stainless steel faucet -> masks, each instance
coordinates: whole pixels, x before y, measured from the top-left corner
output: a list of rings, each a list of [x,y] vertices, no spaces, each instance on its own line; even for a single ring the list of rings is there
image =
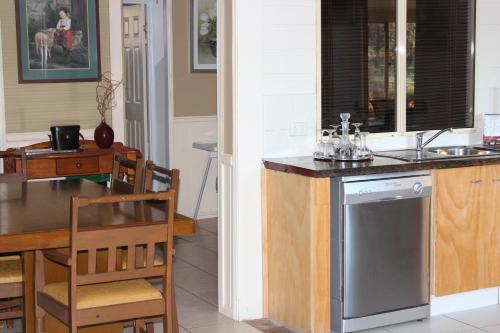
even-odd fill
[[[417,137],[417,150],[421,151],[422,149],[438,137],[442,134],[446,132],[453,132],[453,128],[447,128],[442,130],[441,130],[434,135],[430,138],[424,143],[423,142],[423,137],[425,133],[428,133],[426,131],[417,133],[416,135]]]

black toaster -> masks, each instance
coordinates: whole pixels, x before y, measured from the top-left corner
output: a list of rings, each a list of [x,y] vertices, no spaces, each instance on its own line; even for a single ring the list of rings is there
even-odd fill
[[[80,125],[71,125],[69,126],[54,126],[50,127],[51,135],[49,135],[52,147],[53,150],[58,151],[64,150],[65,151],[75,151],[80,150],[80,137],[82,137],[80,133]]]

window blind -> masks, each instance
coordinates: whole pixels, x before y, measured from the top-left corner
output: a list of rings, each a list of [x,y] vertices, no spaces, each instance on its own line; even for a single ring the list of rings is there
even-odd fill
[[[322,127],[327,128],[332,124],[338,124],[340,120],[339,115],[345,112],[352,113],[351,122],[360,122],[364,124],[362,129],[374,132],[391,132],[396,130],[395,102],[396,78],[395,68],[396,58],[395,48],[396,44],[396,0],[331,0],[322,2]]]
[[[415,37],[414,51],[409,45],[408,54],[414,53],[414,60],[407,62],[407,73],[414,73],[414,92],[407,90],[407,131],[433,130],[451,127],[456,128],[468,128],[474,126],[473,98],[474,94],[474,65],[473,48],[475,29],[475,1],[469,0],[409,0],[408,24],[413,24]]]
[[[396,0],[330,0],[321,2],[321,33],[322,89],[321,93],[322,109],[322,128],[328,128],[332,124],[339,124],[339,113],[348,112],[352,114],[352,122],[364,123],[363,129],[372,132],[393,132],[398,130],[397,117],[406,111],[406,122],[401,130],[414,131],[431,130],[449,127],[464,128],[474,127],[474,56],[473,49],[475,33],[475,0],[407,0],[408,11],[406,23],[397,18]],[[407,65],[405,82],[396,82],[396,26],[406,26],[407,34]],[[396,110],[397,89],[398,85],[406,89],[406,110]]]

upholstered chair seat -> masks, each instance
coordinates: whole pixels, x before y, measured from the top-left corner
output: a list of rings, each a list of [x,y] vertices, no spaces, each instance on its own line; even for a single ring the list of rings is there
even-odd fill
[[[23,281],[22,267],[22,263],[20,259],[5,260],[3,257],[0,261],[0,284],[14,283],[18,283]]]
[[[144,279],[131,280],[80,286],[77,287],[77,297],[76,306],[78,310],[94,308],[122,304],[153,300],[162,299],[162,294]],[[43,289],[43,293],[51,297],[64,305],[68,306],[68,283],[66,282],[47,284]]]

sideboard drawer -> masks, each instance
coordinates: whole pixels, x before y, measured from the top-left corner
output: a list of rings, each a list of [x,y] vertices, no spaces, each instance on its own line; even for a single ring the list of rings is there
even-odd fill
[[[97,157],[74,158],[60,159],[57,160],[57,175],[70,175],[99,173],[99,158]]]

